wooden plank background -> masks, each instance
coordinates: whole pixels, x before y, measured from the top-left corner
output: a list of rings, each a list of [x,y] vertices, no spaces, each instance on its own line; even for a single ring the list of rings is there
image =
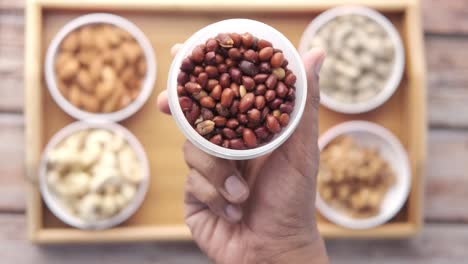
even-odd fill
[[[428,111],[429,143],[425,192],[425,217],[426,225],[420,237],[411,240],[397,241],[327,241],[327,247],[333,263],[466,263],[468,252],[465,247],[468,242],[468,211],[466,205],[468,197],[468,103],[468,0],[423,0],[426,57],[428,64]],[[26,240],[24,174],[24,154],[27,149],[24,140],[23,96],[24,4],[22,0],[0,0],[0,158],[0,241],[0,255],[3,263],[117,263],[209,263],[193,243],[152,243],[105,246],[64,246],[42,247],[32,245]]]

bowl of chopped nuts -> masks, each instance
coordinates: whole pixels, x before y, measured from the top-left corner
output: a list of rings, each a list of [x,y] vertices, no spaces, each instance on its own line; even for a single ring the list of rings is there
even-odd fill
[[[411,173],[407,154],[398,139],[388,130],[376,124],[365,121],[350,121],[338,125],[330,129],[319,138],[319,146],[321,151],[319,172],[317,179],[317,198],[316,205],[321,214],[333,223],[352,229],[363,229],[375,227],[388,221],[395,216],[406,202],[410,188],[411,180]]]
[[[151,95],[156,77],[156,60],[151,44],[142,31],[131,22],[122,17],[110,14],[100,13],[96,13],[81,16],[69,22],[55,35],[48,48],[45,61],[45,79],[50,93],[57,104],[69,115],[79,120],[90,119],[103,119],[117,122],[127,118],[140,109]]]
[[[229,19],[212,24],[198,31],[187,40],[174,59],[169,73],[168,86],[169,105],[173,116],[179,128],[192,143],[209,154],[223,158],[236,160],[251,159],[269,153],[281,145],[292,134],[299,123],[305,106],[307,90],[306,74],[300,56],[290,41],[277,30],[263,23],[247,19]]]
[[[142,203],[147,192],[149,184],[149,164],[143,148],[137,139],[125,128],[117,124],[106,121],[78,121],[67,126],[55,134],[46,146],[41,159],[39,169],[39,182],[41,194],[47,206],[53,214],[65,223],[71,226],[82,229],[106,229],[117,225],[125,221],[133,215]]]
[[[372,110],[382,105],[392,96],[399,86],[404,70],[405,58],[403,45],[399,34],[390,20],[376,11],[365,7],[355,6],[341,6],[324,12],[315,18],[309,25],[304,32],[300,42],[299,50],[302,55],[314,47],[323,47],[327,53],[327,57],[323,64],[320,75],[321,103],[328,108],[345,114],[357,114]]]

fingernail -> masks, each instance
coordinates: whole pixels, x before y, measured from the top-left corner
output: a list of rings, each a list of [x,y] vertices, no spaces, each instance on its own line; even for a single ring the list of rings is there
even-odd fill
[[[315,67],[314,71],[315,69],[315,74],[318,75],[319,75],[321,68],[325,58],[325,54],[323,54],[317,59]]]
[[[225,182],[225,189],[230,196],[234,199],[239,199],[243,196],[244,196],[247,190],[245,186],[237,176],[233,175],[233,176],[228,177]]]
[[[228,204],[225,209],[225,212],[228,218],[235,222],[239,221],[241,219],[242,215],[241,209],[232,205]]]

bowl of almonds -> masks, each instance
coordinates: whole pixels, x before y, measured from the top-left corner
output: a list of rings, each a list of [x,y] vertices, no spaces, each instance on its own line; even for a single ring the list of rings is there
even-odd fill
[[[292,134],[299,123],[304,110],[307,92],[307,83],[305,70],[300,57],[293,45],[284,35],[275,29],[261,22],[245,19],[229,19],[212,24],[200,30],[189,38],[174,59],[169,73],[168,86],[169,105],[177,125],[192,143],[209,154],[224,158],[237,160],[254,158],[269,153],[281,145]]]
[[[80,229],[105,229],[122,223],[134,214],[144,200],[149,184],[149,164],[143,148],[137,139],[125,128],[117,124],[106,121],[78,121],[67,126],[55,134],[46,146],[41,159],[39,171],[39,181],[41,194],[48,208],[60,219],[67,224]]]
[[[97,13],[81,16],[67,23],[56,35],[50,44],[46,55],[45,66],[45,76],[48,88],[54,100],[67,113],[78,120],[97,118],[113,121],[120,121],[130,116],[142,107],[151,94],[156,76],[156,61],[152,46],[142,31],[131,22],[119,16],[101,13]]]

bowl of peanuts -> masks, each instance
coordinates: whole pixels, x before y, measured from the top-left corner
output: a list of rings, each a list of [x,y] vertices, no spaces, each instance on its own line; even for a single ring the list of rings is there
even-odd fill
[[[61,220],[68,225],[82,229],[106,229],[117,225],[125,221],[133,215],[142,203],[147,192],[149,184],[149,164],[143,148],[137,139],[125,127],[109,121],[94,120],[92,121],[77,121],[63,128],[54,135],[45,148],[40,162],[39,173],[39,182],[41,194],[48,208]]]
[[[394,93],[398,88],[404,72],[405,56],[402,41],[398,32],[390,20],[378,12],[367,7],[355,6],[341,6],[322,13],[311,22],[304,32],[300,42],[299,49],[300,53],[304,54],[309,50],[315,47],[323,47],[327,53],[327,57],[324,62],[320,74],[321,103],[328,108],[338,112],[349,114],[356,114],[370,111],[384,104]]]
[[[185,43],[174,59],[169,73],[168,84],[169,106],[178,127],[195,146],[212,155],[222,158],[236,160],[251,159],[272,152],[288,139],[300,122],[306,101],[307,85],[305,70],[300,57],[294,46],[282,33],[270,26],[257,21],[246,19],[228,19],[206,26],[191,36]]]
[[[117,122],[126,119],[140,109],[151,95],[156,77],[156,61],[152,46],[142,31],[131,22],[119,16],[103,13],[96,13],[81,16],[67,23],[55,36],[51,42],[47,51],[45,63],[45,79],[50,93],[57,104],[69,115],[79,120],[92,119],[103,119]]]
[[[349,121],[335,126],[324,133],[319,139],[319,147],[321,151],[319,171],[317,179],[317,198],[316,205],[321,214],[332,222],[341,226],[353,229],[365,229],[375,227],[389,221],[398,213],[405,203],[409,193],[411,182],[411,172],[407,154],[400,142],[391,132],[379,125],[365,121]]]

